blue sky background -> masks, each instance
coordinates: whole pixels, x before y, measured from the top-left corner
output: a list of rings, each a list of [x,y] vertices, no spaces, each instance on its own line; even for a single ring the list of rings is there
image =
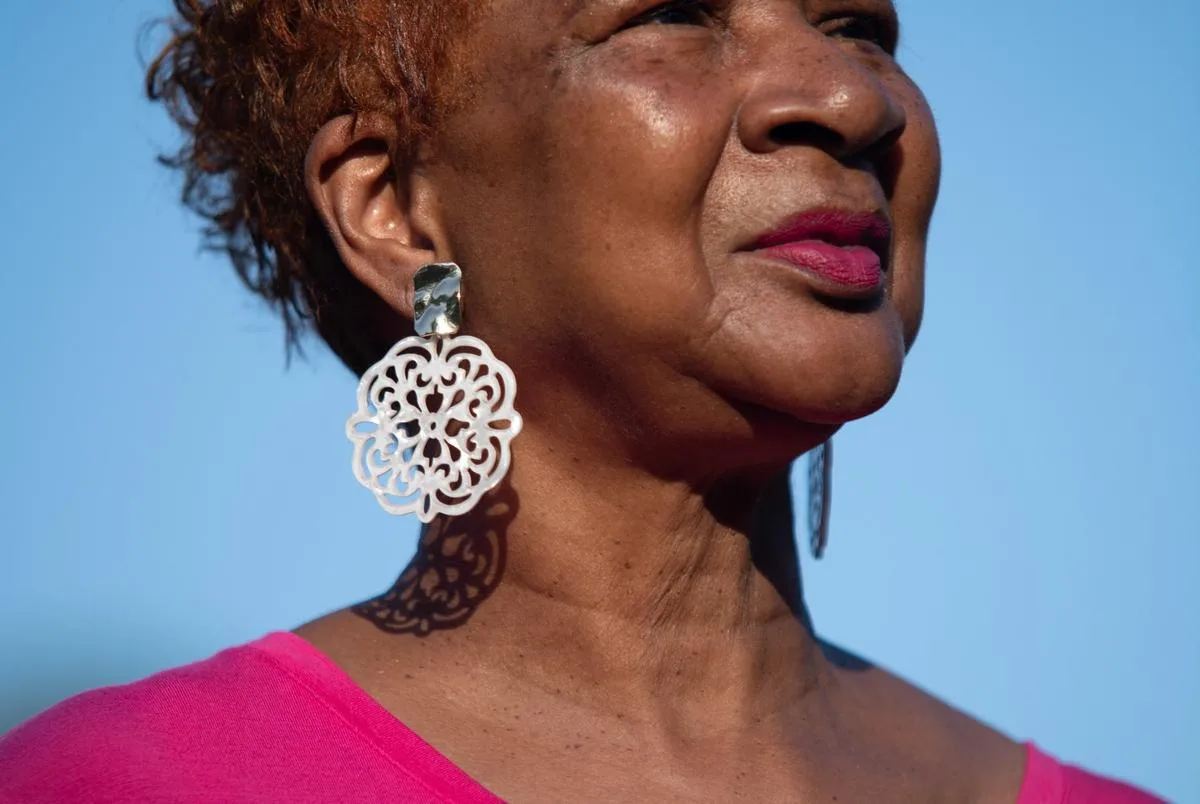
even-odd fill
[[[1200,802],[1200,265],[1195,254],[1200,108],[1200,2],[1163,0],[1150,5],[1082,0],[905,0],[902,61],[930,96],[945,143],[945,182],[930,244],[928,318],[897,398],[885,411],[838,436],[832,542],[826,561],[804,567],[811,607],[822,631],[1015,735],[1077,762],[1140,782],[1179,802]],[[9,5],[0,32],[0,445],[0,732],[77,690],[133,679],[297,623],[386,587],[409,557],[416,523],[387,517],[352,478],[342,425],[353,404],[353,378],[319,347],[285,371],[280,327],[239,285],[224,262],[197,252],[196,224],[177,205],[175,181],[152,161],[156,146],[173,141],[162,114],[142,100],[135,30],[167,0],[45,0]]]

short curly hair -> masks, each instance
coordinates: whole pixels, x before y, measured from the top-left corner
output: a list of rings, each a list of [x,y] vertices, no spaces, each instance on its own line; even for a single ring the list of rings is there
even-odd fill
[[[183,174],[182,202],[205,220],[204,244],[228,255],[241,280],[283,317],[287,356],[299,349],[301,335],[312,326],[351,370],[360,374],[390,346],[365,323],[380,313],[379,302],[343,265],[305,190],[303,166],[309,144],[321,125],[344,113],[384,113],[396,121],[400,136],[392,159],[404,159],[434,125],[441,77],[450,74],[450,42],[465,26],[466,9],[448,0],[173,0],[177,16],[166,22],[171,37],[147,69],[146,90],[150,100],[162,103],[185,136],[181,148],[159,160]]]

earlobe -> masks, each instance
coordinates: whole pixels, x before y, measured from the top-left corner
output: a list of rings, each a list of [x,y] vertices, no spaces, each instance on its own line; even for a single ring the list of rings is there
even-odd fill
[[[304,168],[306,189],[346,268],[404,318],[412,319],[412,277],[421,266],[438,260],[443,241],[437,222],[431,218],[424,204],[418,212],[414,203],[414,174],[410,165],[398,165],[393,157],[399,137],[394,122],[379,114],[344,115],[325,124],[316,134],[308,149]]]

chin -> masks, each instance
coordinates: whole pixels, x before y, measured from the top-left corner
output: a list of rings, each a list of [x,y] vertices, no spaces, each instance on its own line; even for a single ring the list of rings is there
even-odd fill
[[[887,305],[870,313],[859,314],[829,311],[802,317],[799,324],[773,326],[770,333],[759,332],[755,344],[745,344],[734,352],[739,358],[729,362],[731,383],[723,384],[737,400],[783,414],[802,424],[836,426],[870,415],[886,405],[898,388],[906,352],[905,329],[895,309]]]
[[[819,392],[811,388],[798,389],[795,393],[780,401],[775,409],[806,425],[819,425],[835,427],[869,416],[884,407],[894,395],[899,383],[899,366],[895,366],[895,370],[885,373],[877,373],[865,380],[861,377],[834,378],[820,387]]]
[[[742,427],[734,426],[725,432],[735,436],[722,447],[726,459],[735,464],[751,465],[788,463],[832,437],[843,424],[865,417],[879,410],[892,398],[898,386],[902,361],[892,353],[859,354],[856,360],[847,361],[844,354],[838,356],[840,362],[830,362],[820,355],[808,355],[802,368],[785,375],[775,371],[760,376],[762,381],[746,385],[742,375],[737,385],[713,386],[735,410]],[[817,370],[822,374],[822,382],[797,383],[795,377]],[[708,434],[726,429],[718,426]]]

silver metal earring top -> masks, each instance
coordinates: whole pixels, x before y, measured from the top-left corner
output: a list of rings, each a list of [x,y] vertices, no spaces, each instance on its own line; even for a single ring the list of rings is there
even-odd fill
[[[422,267],[414,274],[414,320],[416,333],[423,337],[456,335],[462,323],[462,297],[461,293],[462,275],[460,267],[454,263],[432,263]]]

